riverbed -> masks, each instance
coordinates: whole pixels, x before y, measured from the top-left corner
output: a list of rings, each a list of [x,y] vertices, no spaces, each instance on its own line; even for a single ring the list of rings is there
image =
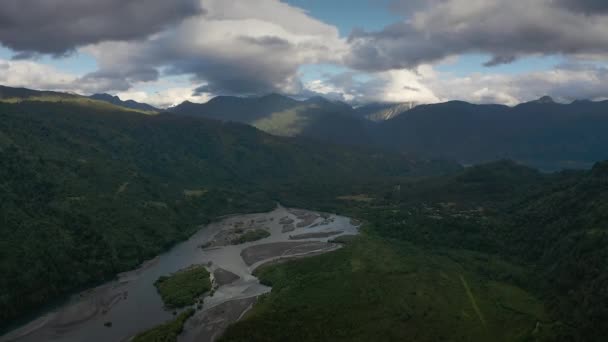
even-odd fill
[[[100,341],[127,341],[135,335],[174,318],[173,311],[166,310],[153,284],[158,278],[195,264],[205,265],[211,273],[216,289],[212,296],[205,297],[202,308],[186,323],[179,341],[215,341],[229,324],[241,318],[254,303],[257,296],[269,292],[270,288],[261,284],[251,273],[260,265],[282,259],[311,256],[337,249],[341,245],[330,242],[338,236],[358,234],[356,223],[346,217],[279,206],[272,212],[231,216],[203,227],[188,240],[177,245],[169,251],[143,264],[140,268],[119,275],[116,280],[74,295],[68,303],[1,337],[0,342],[18,341],[23,342],[56,341],[61,342]],[[235,245],[229,243],[231,234],[250,229],[265,229],[271,235],[261,240]]]

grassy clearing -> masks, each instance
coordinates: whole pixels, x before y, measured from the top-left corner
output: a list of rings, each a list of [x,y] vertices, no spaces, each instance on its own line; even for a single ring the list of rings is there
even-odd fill
[[[338,251],[316,257],[260,268],[256,274],[263,282],[273,286],[272,292],[261,299],[245,319],[230,327],[221,341],[283,341],[287,340],[310,341],[314,340],[355,341],[518,341],[529,339],[543,340],[539,332],[534,332],[537,322],[545,319],[542,304],[528,292],[512,284],[502,282],[475,271],[477,263],[464,252],[460,255],[461,263],[446,255],[418,248],[412,245],[362,236]],[[522,308],[516,311],[501,305],[507,297]],[[518,272],[518,267],[506,264],[496,272],[510,273],[512,269]]]
[[[374,201],[374,198],[366,194],[358,194],[356,195],[350,195],[338,196],[337,199],[340,200],[346,201],[363,202],[370,202]]]
[[[244,233],[231,241],[231,244],[236,245],[244,243],[249,242],[260,240],[268,237],[272,234],[271,233],[264,229],[251,229],[253,230],[248,230]]]
[[[251,124],[257,128],[268,133],[281,136],[295,136],[302,132],[306,127],[309,124],[310,118],[305,115],[302,108],[296,108],[280,112],[273,113],[269,116],[255,121]]]
[[[169,276],[162,276],[154,283],[167,308],[179,308],[195,304],[197,298],[206,292],[210,290],[212,286],[209,272],[202,266],[195,266],[179,271]]]
[[[178,315],[176,319],[164,324],[158,326],[152,329],[137,335],[133,338],[132,342],[172,342],[177,341],[177,337],[183,330],[183,326],[188,319],[195,313],[195,309],[189,309]]]
[[[198,189],[192,190],[185,189],[183,192],[184,196],[190,198],[195,198],[200,197],[206,194],[209,191],[206,189]]]

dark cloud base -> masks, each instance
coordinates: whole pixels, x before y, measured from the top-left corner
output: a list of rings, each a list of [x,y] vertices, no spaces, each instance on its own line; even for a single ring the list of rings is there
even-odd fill
[[[16,52],[16,58],[29,58],[38,54],[64,55],[79,46],[111,40],[127,41],[146,37],[182,20],[190,16],[203,13],[199,0],[77,0],[3,0],[0,6],[0,43]]]

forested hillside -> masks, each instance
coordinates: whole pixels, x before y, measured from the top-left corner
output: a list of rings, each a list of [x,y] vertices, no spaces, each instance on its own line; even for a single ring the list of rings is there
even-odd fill
[[[607,230],[608,168],[605,162],[596,164],[591,171],[565,171],[549,175],[507,160],[463,169],[455,163],[423,160],[364,147],[348,148],[306,140],[273,136],[246,125],[171,114],[147,115],[106,103],[82,98],[20,91],[0,100],[0,220],[0,273],[0,317],[4,325],[79,288],[93,285],[134,267],[191,235],[199,226],[223,214],[271,209],[279,201],[286,205],[347,214],[367,222],[363,237],[340,252],[294,263],[300,266],[272,266],[259,272],[260,279],[277,287],[252,313],[252,320],[245,320],[227,331],[226,340],[265,338],[279,340],[302,333],[321,338],[331,331],[348,340],[384,333],[387,340],[403,338],[404,329],[421,340],[435,340],[452,334],[481,341],[499,333],[507,342],[522,336],[549,341],[592,341],[608,334],[604,323],[608,318]],[[455,320],[470,318],[447,314],[471,304],[454,299],[464,297],[476,298],[486,316],[459,326]],[[320,291],[340,299],[333,304],[311,299],[320,298]],[[381,318],[373,325],[359,320],[371,313]],[[392,300],[405,287],[411,297]],[[258,327],[255,337],[246,332],[250,323]],[[273,324],[277,315],[283,317],[284,329]],[[312,330],[321,316],[325,325],[322,330]],[[358,329],[340,328],[349,324]]]
[[[365,179],[417,175],[455,169],[455,164],[417,161],[396,155],[365,151],[349,151],[335,147],[271,136],[245,125],[170,115],[150,116],[124,110],[109,104],[98,106],[97,102],[22,100],[11,103],[0,103],[0,218],[0,273],[0,321],[6,324],[17,317],[81,286],[89,286],[135,266],[193,233],[197,226],[223,214],[238,212],[267,210],[277,205],[269,190],[278,185],[304,181],[327,184]]]
[[[592,170],[547,174],[507,161],[469,168],[455,175],[416,181],[398,181],[321,189],[309,184],[299,189],[300,197],[286,191],[282,193],[285,204],[341,212],[363,220],[367,223],[364,237],[344,252],[263,269],[258,276],[278,287],[269,297],[263,299],[246,320],[229,329],[224,339],[229,341],[278,340],[309,333],[318,338],[328,331],[339,340],[351,340],[382,333],[385,340],[401,340],[406,336],[422,341],[451,340],[474,341],[496,340],[515,341],[524,338],[541,341],[601,341],[608,332],[604,323],[608,318],[608,270],[604,262],[608,259],[608,215],[608,170],[606,162],[596,164]],[[447,280],[458,279],[459,275],[476,283],[473,293],[486,316],[487,329],[464,319],[444,314],[461,310],[461,304],[453,302],[463,294],[456,283],[447,289],[440,286]],[[532,299],[524,297],[513,286],[529,291],[542,301],[547,317],[540,315],[526,327],[524,317],[535,311]],[[507,326],[502,309],[520,316],[523,326]],[[409,297],[397,302],[408,291],[430,293],[429,298]],[[332,304],[312,299],[338,297],[344,303],[328,309]],[[273,323],[278,316],[284,317],[288,312],[298,312],[295,318],[280,321],[283,329]],[[333,275],[323,265],[339,270]],[[377,318],[372,325],[367,319],[371,315]],[[342,326],[358,327],[354,333]],[[318,325],[325,321],[322,329],[309,329]],[[247,334],[255,326],[256,335]],[[402,312],[406,317],[389,313]],[[427,326],[429,318],[436,323]],[[389,283],[377,279],[392,279]],[[434,296],[442,299],[437,303]]]

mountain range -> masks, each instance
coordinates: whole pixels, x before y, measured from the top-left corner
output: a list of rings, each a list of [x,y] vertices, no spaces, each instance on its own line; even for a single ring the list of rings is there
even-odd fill
[[[176,115],[197,117],[248,124],[273,135],[304,138],[341,145],[371,147],[419,156],[425,159],[450,159],[466,165],[508,158],[546,171],[567,168],[590,168],[595,161],[608,159],[608,101],[596,102],[581,100],[567,104],[557,103],[548,96],[512,107],[503,105],[475,104],[459,101],[422,105],[411,103],[374,103],[355,108],[343,102],[329,100],[319,96],[304,100],[297,100],[277,93],[259,97],[218,96],[205,103],[186,102],[165,110]],[[43,92],[3,87],[0,91],[0,98],[59,98],[63,101],[94,101],[99,105],[106,103],[149,114],[161,111],[153,106],[132,101],[122,101],[118,97],[106,94],[97,94],[87,98],[76,95],[51,92]]]
[[[450,159],[466,164],[471,164],[508,158],[526,164],[546,170],[566,168],[590,168],[595,161],[608,159],[608,102],[576,101],[569,104],[556,103],[549,96],[512,107],[501,105],[474,104],[458,101],[416,106],[410,103],[394,104],[371,104],[354,109],[345,103],[331,101],[318,97],[303,101],[297,101],[287,97],[275,94],[257,98],[217,97],[204,104],[185,103],[170,110],[175,114],[197,116],[247,123],[274,135],[297,136],[341,144],[373,146],[395,151],[417,155],[427,158]]]
[[[454,159],[466,164],[508,158],[543,169],[578,168],[589,168],[595,161],[607,159],[608,155],[608,136],[605,132],[608,128],[608,102],[575,101],[569,104],[556,103],[547,97],[539,100],[521,104],[514,107],[499,105],[478,105],[458,101],[429,105],[418,106],[402,115],[382,123],[376,128],[375,141],[378,145],[403,151],[404,150],[437,158]]]
[[[110,278],[119,272],[131,269],[193,233],[200,224],[227,213],[270,210],[276,205],[276,194],[283,189],[293,189],[293,184],[328,184],[327,188],[350,181],[390,180],[394,177],[412,177],[460,170],[456,163],[427,161],[370,148],[348,149],[300,139],[273,136],[244,124],[163,113],[153,115],[76,95],[7,88],[0,88],[0,215],[0,275],[0,326],[66,293]]]
[[[179,115],[197,116],[220,120],[246,123],[273,135],[294,137],[299,136],[332,143],[370,145],[371,141],[368,126],[370,122],[358,116],[353,108],[344,102],[331,101],[321,97],[313,97],[306,100],[300,101],[278,94],[272,94],[260,97],[251,97],[217,96],[206,103],[200,104],[185,102],[168,110]]]
[[[344,331],[344,326],[363,326],[349,331],[348,339],[372,340],[388,327],[393,335],[430,333],[428,340],[446,340],[445,336],[483,336],[483,342],[507,332],[541,341],[595,341],[606,335],[608,275],[605,270],[608,213],[608,162],[597,163],[591,170],[542,173],[509,160],[463,168],[457,163],[410,157],[404,146],[423,155],[470,155],[476,158],[492,158],[488,151],[509,148],[518,153],[530,153],[535,162],[573,156],[583,161],[601,155],[606,102],[578,101],[564,106],[546,98],[512,107],[452,102],[414,107],[389,120],[374,123],[342,103],[318,98],[298,101],[277,95],[244,99],[227,97],[211,101],[217,117],[210,119],[198,114],[199,105],[189,114],[143,111],[77,95],[0,87],[0,237],[0,329],[73,292],[112,279],[116,274],[133,268],[193,234],[201,225],[228,213],[268,211],[277,204],[343,213],[367,223],[360,237],[336,253],[265,270],[260,279],[274,288],[252,314],[230,328],[224,340],[264,340],[289,340],[302,335],[323,316],[325,341]],[[258,119],[293,110],[336,130],[346,120],[361,123],[369,141],[350,141],[350,147],[316,141],[309,128],[282,138],[220,116],[231,112],[235,121],[259,115]],[[480,321],[462,319],[473,316],[478,304]],[[338,298],[338,303],[310,298]],[[397,302],[404,298],[420,307]],[[465,308],[468,316],[453,315]],[[369,322],[370,313],[380,321]]]
[[[133,100],[129,100],[123,101],[118,96],[114,96],[106,93],[99,94],[95,94],[88,97],[95,100],[103,101],[119,106],[123,107],[142,111],[153,112],[159,112],[160,110],[155,107],[145,103],[141,103]]]

